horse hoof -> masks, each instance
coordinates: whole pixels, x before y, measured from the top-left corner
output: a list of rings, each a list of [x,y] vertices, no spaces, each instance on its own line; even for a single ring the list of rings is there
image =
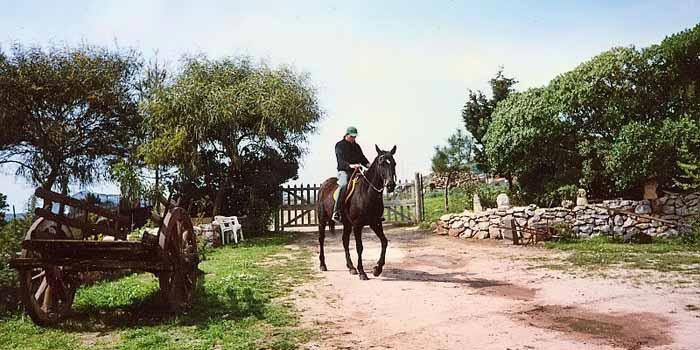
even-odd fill
[[[357,275],[358,273],[358,271],[356,269],[352,268],[353,269],[349,269],[350,274],[353,275]]]
[[[383,270],[382,267],[376,266],[373,269],[373,275],[376,277],[380,276]]]
[[[325,265],[321,265],[320,267],[320,271],[327,271],[327,267]]]
[[[362,280],[369,280],[368,276],[364,273],[363,273],[359,275],[359,279]]]

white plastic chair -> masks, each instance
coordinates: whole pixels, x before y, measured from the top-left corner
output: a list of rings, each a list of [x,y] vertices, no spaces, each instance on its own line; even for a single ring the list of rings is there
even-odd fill
[[[229,232],[232,234],[234,243],[237,244],[239,243],[238,235],[240,235],[240,240],[243,241],[244,239],[242,230],[242,226],[239,222],[236,216],[227,217],[223,216],[215,216],[214,220],[219,226],[221,232],[222,244],[224,245],[228,242],[230,243],[227,233]]]

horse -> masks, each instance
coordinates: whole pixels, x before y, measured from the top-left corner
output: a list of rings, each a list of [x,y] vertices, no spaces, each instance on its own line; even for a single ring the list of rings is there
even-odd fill
[[[394,157],[396,145],[389,151],[383,151],[375,144],[377,155],[367,171],[356,170],[348,183],[347,196],[354,178],[357,182],[351,196],[342,207],[342,215],[343,233],[342,240],[345,253],[346,265],[351,275],[359,275],[360,280],[369,280],[364,270],[362,260],[362,230],[365,225],[369,225],[378,237],[381,243],[381,253],[377,264],[373,269],[373,276],[379,277],[383,269],[388,241],[384,233],[382,224],[384,211],[383,198],[384,187],[390,193],[394,191],[396,185],[395,162]],[[333,193],[338,187],[337,178],[333,177],[323,182],[319,190],[319,197],[316,203],[319,237],[319,249],[320,271],[327,271],[324,252],[325,228],[327,224],[334,235],[335,229],[332,214],[334,203]],[[353,266],[349,251],[350,232],[354,233],[357,255],[358,255],[357,268]],[[345,198],[339,198],[336,200],[345,200]]]

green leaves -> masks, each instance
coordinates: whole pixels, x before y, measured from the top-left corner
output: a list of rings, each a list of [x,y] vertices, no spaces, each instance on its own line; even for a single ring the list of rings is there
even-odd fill
[[[692,29],[669,37],[660,44],[645,49],[627,48],[613,48],[583,63],[574,69],[557,77],[544,87],[513,94],[498,104],[492,115],[492,120],[485,135],[485,149],[490,163],[496,173],[516,177],[526,198],[546,205],[546,198],[555,198],[558,187],[574,185],[586,187],[594,197],[602,198],[629,194],[635,191],[649,179],[654,178],[663,189],[677,185],[686,188],[697,182],[696,172],[700,151],[696,134],[687,130],[697,130],[700,123],[700,101],[697,97],[697,81],[687,77],[700,76],[700,24]]]

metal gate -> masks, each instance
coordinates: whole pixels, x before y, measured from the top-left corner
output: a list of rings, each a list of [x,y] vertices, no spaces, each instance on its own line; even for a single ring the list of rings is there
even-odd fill
[[[291,227],[312,227],[318,225],[315,207],[320,185],[314,184],[280,186],[279,194],[282,201],[281,207],[274,219],[275,228],[276,232]],[[399,180],[395,191],[390,194],[384,193],[385,223],[402,224],[412,224],[419,223],[423,215],[423,201],[422,176],[417,172],[414,180]]]

